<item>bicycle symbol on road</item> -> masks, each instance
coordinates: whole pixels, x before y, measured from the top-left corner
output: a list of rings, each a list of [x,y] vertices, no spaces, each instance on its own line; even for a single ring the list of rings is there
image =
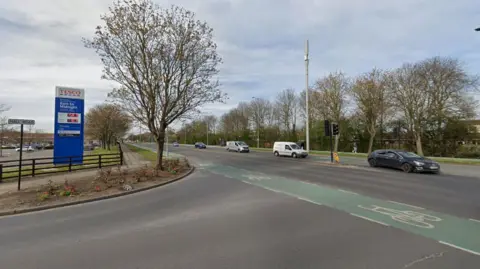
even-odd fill
[[[371,208],[362,206],[363,205],[358,205],[358,207],[385,215],[389,216],[394,220],[410,225],[422,228],[426,228],[431,229],[436,227],[426,221],[433,222],[438,222],[442,220],[441,218],[413,211],[405,210],[407,211],[398,210],[382,207],[376,205],[372,205]]]

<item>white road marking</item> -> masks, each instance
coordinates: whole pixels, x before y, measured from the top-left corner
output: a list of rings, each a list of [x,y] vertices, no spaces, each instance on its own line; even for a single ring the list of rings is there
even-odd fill
[[[442,241],[437,241],[440,243],[457,249],[470,253],[475,255],[479,255],[480,257],[480,253],[464,248],[458,246]]]
[[[337,189],[340,191],[346,193],[355,194],[353,195],[357,195],[359,194],[354,192],[341,189]]]
[[[393,201],[390,200],[389,202],[401,205],[407,206],[418,209],[424,210],[424,208],[420,207],[407,204],[399,202]]]
[[[277,190],[262,186],[259,187],[261,187],[268,190],[278,193],[284,193],[281,191]]]
[[[469,219],[469,220],[480,223],[480,220],[473,219]]]
[[[378,221],[365,217],[361,216],[356,214],[350,213],[350,215],[360,218],[373,222],[379,224],[386,226],[391,226],[387,224],[382,222]]]
[[[323,205],[322,204],[312,200],[306,198],[300,197],[297,196],[296,198],[300,200],[308,202],[319,205]]]

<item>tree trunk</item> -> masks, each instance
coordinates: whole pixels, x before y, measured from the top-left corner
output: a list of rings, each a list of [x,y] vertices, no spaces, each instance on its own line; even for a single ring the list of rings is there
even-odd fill
[[[415,135],[416,139],[416,142],[417,154],[421,156],[423,156],[424,155],[422,145],[421,136],[417,134]]]
[[[370,154],[372,152],[374,140],[375,134],[370,134],[369,143],[368,150],[368,154]]]
[[[165,131],[161,131],[159,136],[157,136],[156,140],[157,148],[156,165],[155,165],[158,170],[163,170],[163,154],[165,138]]]
[[[339,134],[335,136],[334,143],[334,152],[338,152],[338,146],[339,142],[340,134]]]

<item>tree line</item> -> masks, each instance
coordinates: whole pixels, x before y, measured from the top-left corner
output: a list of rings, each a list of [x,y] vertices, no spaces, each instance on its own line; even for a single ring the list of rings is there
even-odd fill
[[[352,151],[353,145],[357,144],[359,152],[369,152],[378,148],[399,148],[414,151],[421,155],[440,156],[452,156],[459,155],[464,141],[475,141],[477,134],[476,128],[466,120],[475,119],[478,103],[470,94],[478,91],[478,77],[468,73],[462,63],[457,59],[445,57],[433,57],[413,63],[405,63],[400,67],[390,70],[373,69],[356,77],[350,77],[342,72],[334,72],[316,80],[309,89],[310,149],[315,150],[329,150],[329,138],[324,135],[324,119],[340,125],[340,134],[334,138],[334,151]],[[200,140],[205,142],[207,129],[209,131],[210,144],[218,144],[223,140],[244,140],[252,146],[268,147],[278,140],[298,141],[305,139],[305,91],[297,93],[292,87],[279,92],[277,96],[271,100],[253,97],[249,102],[240,102],[236,107],[219,117],[207,116],[183,125],[177,132],[177,140],[190,143]]]

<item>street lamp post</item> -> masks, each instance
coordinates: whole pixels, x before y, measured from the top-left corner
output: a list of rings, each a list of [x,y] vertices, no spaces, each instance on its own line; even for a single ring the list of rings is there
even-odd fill
[[[309,55],[309,42],[310,41],[306,40],[305,47],[305,58],[304,56],[305,64],[305,76],[306,98],[305,112],[306,116],[306,150],[308,153],[310,148],[309,137],[309,88],[308,79]]]

